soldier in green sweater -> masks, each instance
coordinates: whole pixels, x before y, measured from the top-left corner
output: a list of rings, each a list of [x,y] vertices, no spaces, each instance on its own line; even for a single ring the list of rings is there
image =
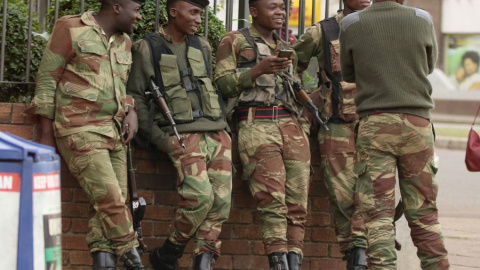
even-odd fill
[[[230,212],[232,175],[231,156],[231,139],[227,131],[227,122],[222,109],[223,105],[217,90],[211,80],[211,72],[212,54],[207,39],[195,34],[198,26],[201,22],[202,11],[209,4],[208,0],[167,0],[168,23],[162,26],[157,33],[149,34],[132,46],[133,64],[127,87],[128,91],[136,101],[138,113],[139,131],[138,142],[149,141],[155,148],[168,154],[178,172],[177,188],[180,198],[172,226],[173,231],[161,248],[155,248],[150,254],[150,261],[154,269],[169,270],[179,269],[177,259],[181,257],[188,240],[194,239],[195,269],[210,270],[214,260],[220,256],[221,242],[218,238],[223,224],[228,218]],[[151,78],[159,86],[176,123],[177,130],[183,138],[185,149],[175,135],[172,127],[159,109],[150,110],[153,100],[145,91],[152,91],[150,84]]]
[[[434,70],[437,57],[437,45],[431,15],[424,10],[402,6],[404,0],[377,0],[372,6],[360,12],[350,14],[341,21],[340,48],[341,67],[344,80],[357,83],[357,93],[355,100],[359,121],[356,145],[358,161],[355,165],[355,172],[359,174],[358,195],[361,212],[364,216],[367,233],[368,247],[367,251],[369,268],[375,270],[396,269],[396,255],[394,245],[394,228],[392,223],[395,211],[395,176],[398,168],[399,184],[405,210],[405,215],[409,225],[413,242],[418,249],[417,254],[421,261],[421,269],[450,269],[438,215],[436,201],[438,186],[435,176],[437,169],[434,163],[434,139],[430,117],[430,111],[433,107],[433,101],[431,97],[432,88],[426,76]]]

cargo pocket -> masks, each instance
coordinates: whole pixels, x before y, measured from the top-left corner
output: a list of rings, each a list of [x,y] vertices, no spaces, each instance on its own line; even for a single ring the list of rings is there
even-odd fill
[[[180,85],[181,83],[180,75],[178,70],[177,61],[177,56],[174,55],[162,54],[159,63],[161,73],[164,87],[167,88],[171,86]]]
[[[325,120],[327,120],[331,118],[333,114],[333,110],[331,97],[332,93],[331,83],[320,86],[320,98],[322,102],[323,107],[319,108],[318,108],[321,114],[321,117]]]
[[[238,136],[238,150],[243,167],[243,173],[241,177],[242,180],[249,180],[251,176],[255,170],[256,166],[256,162],[251,157],[255,156],[256,144],[257,140],[253,137],[255,134],[255,129],[251,125],[239,127]],[[259,132],[255,135],[258,136]]]
[[[218,95],[215,88],[214,88],[210,79],[208,78],[200,78],[198,80],[202,98],[203,110],[205,115],[215,120],[219,118],[221,114],[221,109]]]
[[[179,85],[169,89],[169,90],[165,91],[165,95],[166,101],[175,121],[178,123],[183,123],[193,121],[193,117],[191,101],[188,97],[186,90]]]
[[[332,40],[329,45],[330,51],[331,60],[331,64],[332,72],[335,74],[339,74],[341,73],[340,60],[339,56],[340,54],[340,45],[339,40]]]
[[[356,106],[354,100],[354,98],[356,94],[356,84],[352,83],[348,83],[343,81],[339,84],[341,84],[341,90],[342,88],[340,99],[342,101],[339,105],[340,118],[347,122],[351,122],[358,119],[358,115],[356,113]]]
[[[373,183],[370,181],[368,172],[367,171],[367,166],[366,162],[359,162],[361,161],[355,163],[353,171],[359,177],[355,186],[355,196],[358,200],[359,205],[361,213],[365,213],[375,208],[375,202],[373,198],[374,196]]]
[[[204,61],[203,55],[201,51],[197,49],[190,47],[189,46],[187,56],[190,61],[189,61],[192,72],[195,77],[207,77],[206,65]]]
[[[264,74],[260,76],[255,80],[257,87],[257,89],[255,99],[256,102],[264,102],[265,106],[270,106],[274,105],[275,99],[275,83],[276,85],[275,75],[271,74]]]
[[[95,143],[92,143],[86,138],[84,133],[76,133],[61,138],[68,152],[62,153],[62,156],[67,157],[66,162],[69,168],[72,173],[77,175],[81,173],[84,169],[88,167],[90,163],[90,155],[84,154],[91,150]],[[96,134],[92,136],[101,136]]]
[[[118,51],[114,53],[115,55],[117,66],[117,72],[118,72],[122,82],[126,85],[128,78],[130,72],[130,68],[132,63],[132,56],[131,52],[122,51]]]
[[[256,61],[255,56],[255,51],[252,49],[245,49],[240,52],[240,59],[241,63],[245,62],[249,62]]]
[[[77,84],[70,81],[67,81],[63,86],[60,82],[59,86],[60,89],[64,95],[78,98],[86,100],[92,102],[96,102],[99,94],[99,92],[96,88],[90,87],[83,85]]]
[[[78,40],[77,43],[77,53],[76,58],[74,62],[74,69],[80,74],[86,76],[96,76],[100,74],[101,65],[101,61],[100,57],[106,54],[107,52],[103,46],[99,46],[97,43],[87,40]]]
[[[252,176],[254,171],[255,171],[256,166],[256,162],[252,162],[243,166],[243,172],[241,178],[242,180],[246,180],[246,181],[250,180],[251,176]]]

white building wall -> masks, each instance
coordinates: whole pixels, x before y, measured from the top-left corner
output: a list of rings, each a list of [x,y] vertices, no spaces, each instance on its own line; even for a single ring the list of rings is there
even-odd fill
[[[442,16],[442,34],[471,34],[480,33],[480,23],[478,17],[480,13],[480,0],[444,0],[442,6],[443,13]]]

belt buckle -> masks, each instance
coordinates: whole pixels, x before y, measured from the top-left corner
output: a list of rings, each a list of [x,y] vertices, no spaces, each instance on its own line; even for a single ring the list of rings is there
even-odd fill
[[[279,114],[278,110],[278,106],[273,106],[272,109],[272,122],[276,122],[278,119],[278,114]]]

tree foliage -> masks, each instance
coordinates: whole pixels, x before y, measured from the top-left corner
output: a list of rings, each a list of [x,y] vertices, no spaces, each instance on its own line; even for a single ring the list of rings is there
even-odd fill
[[[9,2],[7,9],[6,36],[5,44],[4,81],[21,82],[26,82],[26,65],[28,37],[28,19],[29,7],[22,1],[13,1],[13,5]],[[28,102],[31,95],[34,90],[34,85],[22,84],[0,84],[0,101],[7,102]],[[43,51],[47,41],[38,36],[33,36],[31,41],[30,64],[30,70],[29,81],[34,82]],[[37,14],[34,14],[33,23],[33,32],[38,31],[39,27],[37,18]],[[2,28],[3,10],[3,4],[0,8],[0,29]],[[0,40],[3,34],[0,31]]]
[[[140,12],[142,16],[142,20],[138,22],[132,36],[133,42],[141,38],[145,35],[155,31],[155,20],[156,0],[146,0],[142,6]],[[212,48],[214,56],[221,39],[226,32],[225,27],[220,19],[216,17],[211,7],[209,7],[208,18],[208,39]],[[80,1],[76,0],[61,0],[59,4],[59,17],[66,15],[78,14],[80,11]],[[166,0],[159,0],[159,25],[164,25],[167,21]],[[99,10],[101,1],[95,0],[85,0],[84,11],[91,10]],[[49,15],[47,29],[52,30],[54,23],[54,15],[55,7],[53,1],[49,9]],[[198,28],[196,32],[204,36],[205,23],[203,20],[204,16],[202,14],[202,23]]]
[[[5,69],[5,81],[25,81],[26,52],[28,19],[28,7],[23,0],[8,0],[8,16],[6,42]],[[155,30],[155,18],[156,0],[146,0],[142,6],[141,12],[142,20],[137,24],[132,38],[134,41]],[[28,102],[34,93],[34,85],[4,84],[0,84],[0,101],[21,102]],[[214,53],[219,43],[221,38],[226,32],[223,23],[214,14],[210,7],[208,26],[209,30],[208,34],[208,38]],[[34,81],[43,52],[47,42],[39,36],[33,36],[32,42],[30,82]],[[81,14],[81,0],[59,0],[58,17],[69,15]],[[55,1],[51,1],[46,18],[46,28],[48,33],[51,33],[55,22]],[[166,4],[166,0],[160,0],[159,11],[159,25],[167,23]],[[101,1],[97,0],[85,0],[84,7],[84,11],[100,9]],[[34,18],[33,32],[39,32],[38,18],[36,14]],[[197,31],[200,35],[204,35],[204,21]],[[1,26],[1,7],[0,8],[0,28]]]

